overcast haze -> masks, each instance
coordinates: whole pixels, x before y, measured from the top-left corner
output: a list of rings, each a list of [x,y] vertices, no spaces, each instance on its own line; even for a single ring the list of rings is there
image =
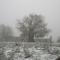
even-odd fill
[[[29,15],[30,13],[37,14],[41,14],[46,17],[45,18],[45,19],[48,24],[48,29],[49,27],[52,31],[52,35],[53,35],[55,39],[59,36],[60,36],[60,0],[0,0],[0,24],[4,24],[9,25],[13,27],[15,32],[16,32],[15,28],[16,24],[16,19],[20,19],[26,15]]]

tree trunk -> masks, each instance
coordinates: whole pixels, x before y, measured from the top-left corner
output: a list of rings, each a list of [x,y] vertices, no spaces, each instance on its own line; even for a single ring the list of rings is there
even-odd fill
[[[34,35],[33,31],[30,31],[29,33],[29,37],[28,42],[34,42]]]

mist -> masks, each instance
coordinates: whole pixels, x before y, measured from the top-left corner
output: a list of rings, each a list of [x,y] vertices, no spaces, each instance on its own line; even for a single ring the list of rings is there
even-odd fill
[[[11,26],[13,28],[15,35],[19,35],[18,30],[17,32],[16,25],[17,21],[15,20],[20,19],[21,21],[23,17],[28,15],[31,14],[40,14],[44,16],[45,18],[45,20],[48,24],[48,28],[51,29],[52,33],[51,31],[51,36],[52,34],[55,41],[59,35],[60,37],[60,0],[24,0],[26,1],[22,0],[0,0],[0,24],[3,24]]]

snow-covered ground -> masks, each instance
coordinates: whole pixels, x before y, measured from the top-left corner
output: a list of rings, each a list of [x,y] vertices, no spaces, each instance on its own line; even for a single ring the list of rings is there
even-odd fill
[[[36,49],[35,47],[28,48],[26,49],[23,47],[17,47],[11,48],[5,47],[4,50],[5,48],[4,53],[7,58],[9,58],[13,52],[14,54],[13,59],[16,60],[55,60],[57,57],[57,55],[49,54],[47,51],[41,50],[41,48]],[[29,56],[29,57],[28,58],[28,56]],[[26,58],[25,59],[25,57],[26,57]]]

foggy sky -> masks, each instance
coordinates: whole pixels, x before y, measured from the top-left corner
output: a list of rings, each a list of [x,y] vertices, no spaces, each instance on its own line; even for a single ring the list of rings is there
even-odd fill
[[[26,15],[28,15],[32,13],[35,14],[42,14],[45,18],[45,19],[48,24],[48,29],[49,27],[52,31],[52,34],[55,39],[59,36],[60,36],[60,0],[0,0],[0,24],[4,24],[12,26],[15,32],[16,35],[17,33],[17,32],[15,28],[16,24],[16,19],[20,19]]]

